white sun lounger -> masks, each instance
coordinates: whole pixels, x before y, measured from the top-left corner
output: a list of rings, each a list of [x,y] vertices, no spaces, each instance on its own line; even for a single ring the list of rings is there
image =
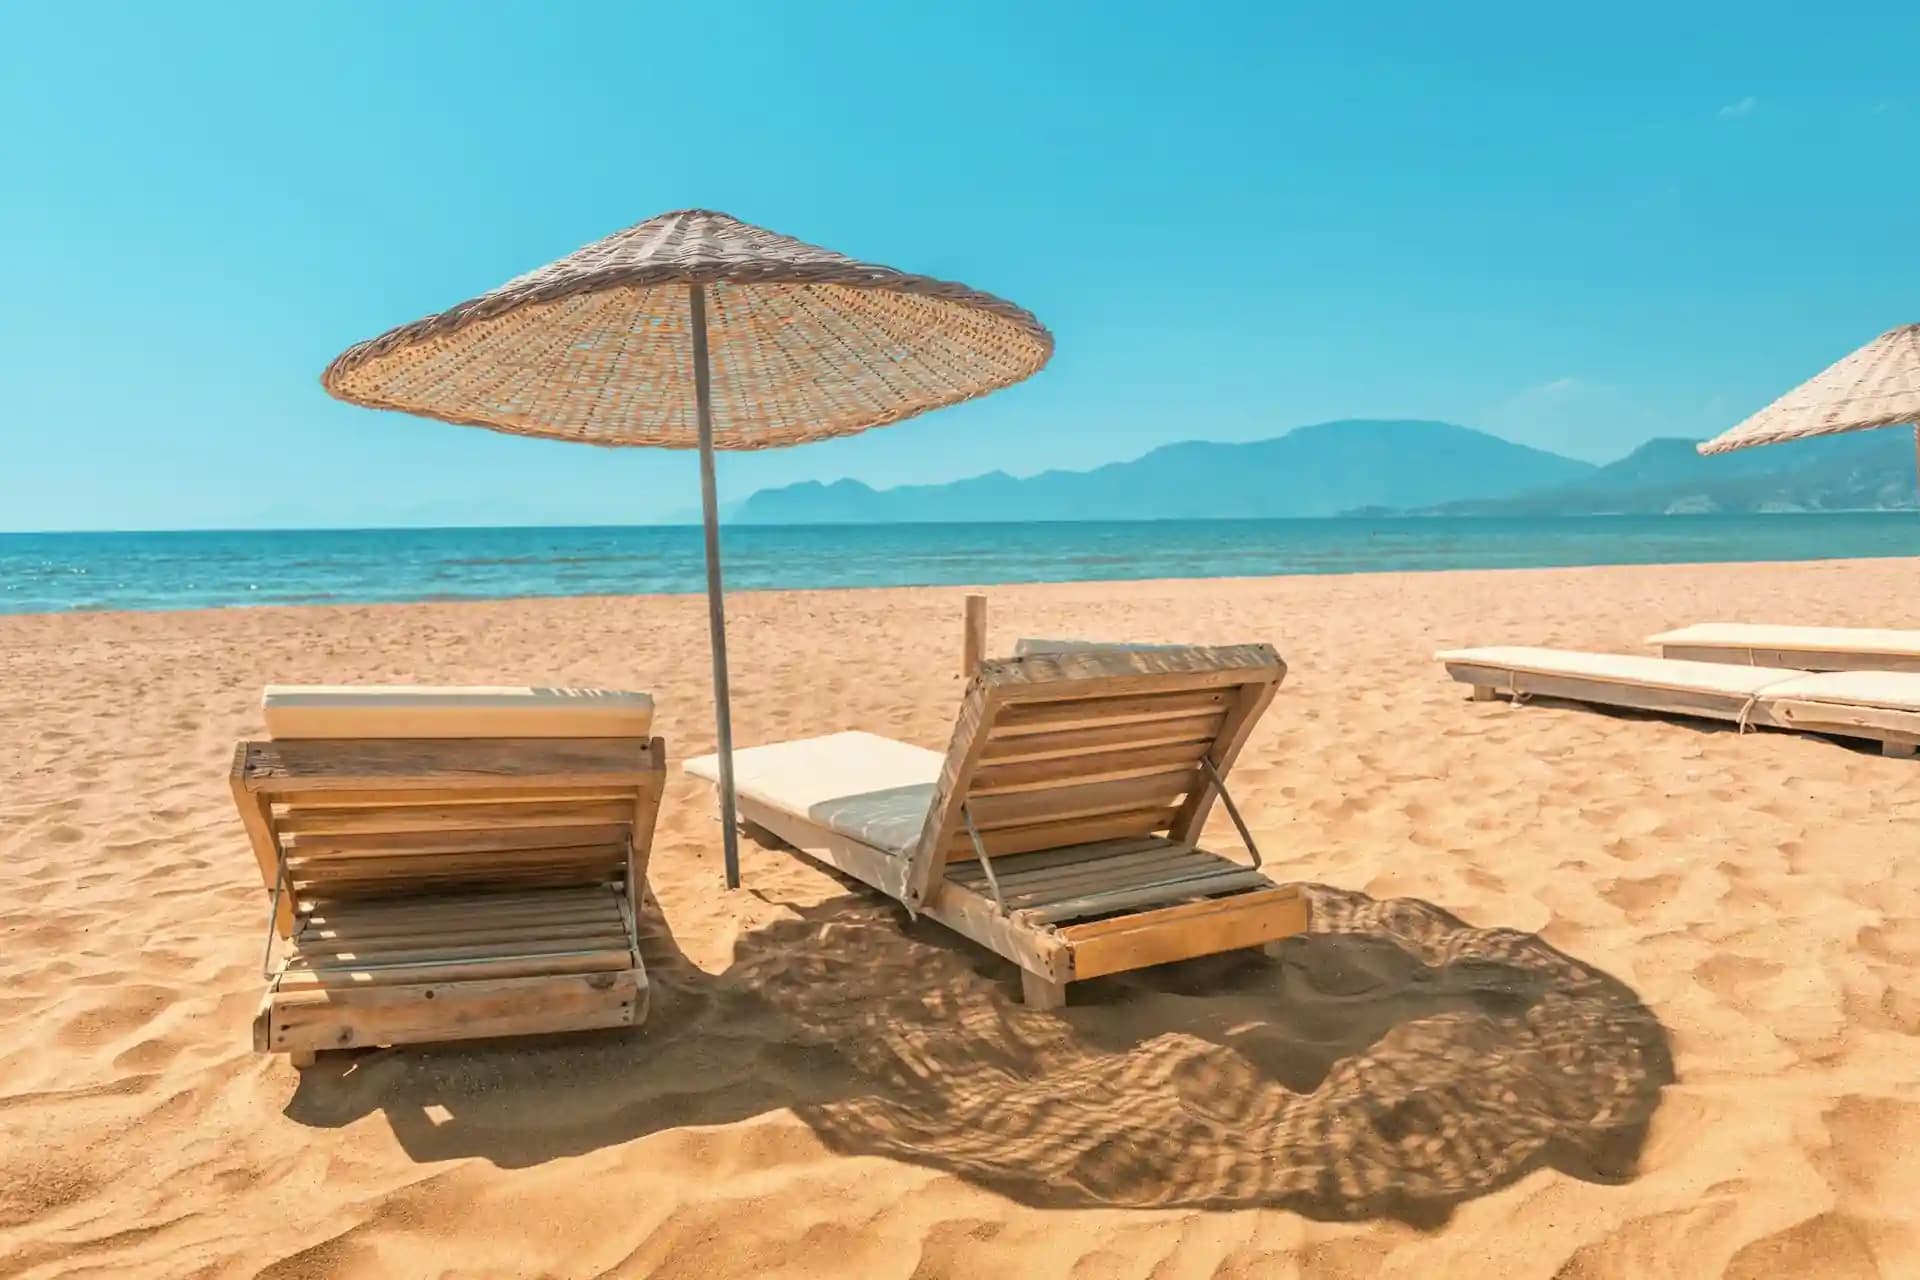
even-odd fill
[[[1813,673],[1789,669],[1513,646],[1445,650],[1435,656],[1455,680],[1472,685],[1476,701],[1505,695],[1518,701],[1535,696],[1730,721],[1744,727],[1766,727],[1875,740],[1889,756],[1913,756],[1920,741],[1920,673],[1864,671]]]
[[[950,747],[944,754],[864,733],[844,733],[735,751],[732,767],[743,819],[993,950],[1020,966],[1025,1000],[1036,1007],[1057,1007],[1071,981],[1267,943],[1307,929],[1308,905],[1297,886],[1281,886],[1253,866],[1196,847],[1202,828],[1232,764],[1284,675],[1285,666],[1269,646],[1084,649],[985,662],[968,687]],[[687,773],[716,780],[717,756],[688,760]]]
[[[1666,658],[1818,671],[1877,670],[1920,672],[1920,630],[1781,626],[1734,623],[1702,623],[1648,637]]]

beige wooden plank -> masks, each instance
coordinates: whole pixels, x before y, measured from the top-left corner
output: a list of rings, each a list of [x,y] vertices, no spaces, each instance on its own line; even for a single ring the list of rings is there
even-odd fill
[[[383,965],[480,960],[524,960],[547,955],[571,955],[586,952],[624,950],[627,945],[627,933],[623,927],[571,938],[546,935],[518,939],[497,937],[478,942],[459,942],[437,939],[422,945],[391,943],[376,946],[348,944],[314,950],[303,946],[289,956],[284,967],[286,973],[318,973]]]
[[[1112,875],[1165,862],[1177,863],[1196,859],[1215,860],[1215,855],[1199,854],[1158,837],[1148,837],[1135,841],[1108,841],[1109,854],[1041,868],[1029,868],[1025,865],[1029,857],[1039,857],[1043,854],[1022,855],[995,860],[994,870],[1002,888],[1023,892],[1091,875]]]
[[[513,828],[624,824],[633,817],[633,800],[629,798],[578,803],[489,801],[460,805],[408,805],[389,807],[295,807],[276,818],[276,829],[284,835],[350,835],[471,830],[508,830]]]
[[[1178,848],[1162,837],[1146,836],[1102,841],[1010,856],[995,861],[994,872],[1002,884],[1018,883],[1030,877],[1055,869],[1071,869],[1082,863],[1098,861],[1113,856]],[[977,889],[987,878],[978,860],[950,863],[948,878]]]
[[[489,936],[534,936],[591,931],[625,930],[624,916],[616,911],[612,916],[595,915],[590,918],[561,915],[501,919],[489,916],[475,916],[462,920],[445,920],[429,924],[407,923],[360,926],[305,925],[294,938],[301,949],[322,949],[336,945],[375,945],[390,941],[438,941],[444,939],[480,940]]]
[[[1067,921],[1082,917],[1151,908],[1170,903],[1187,901],[1201,896],[1228,893],[1270,885],[1271,881],[1261,872],[1244,868],[1225,870],[1213,868],[1178,871],[1158,883],[1111,888],[1018,909],[1021,918],[1035,925]]]
[[[1211,709],[1201,713],[1096,725],[1092,727],[1005,734],[996,725],[982,754],[981,767],[1098,754],[1122,748],[1143,748],[1186,743],[1206,745],[1216,738],[1225,714],[1225,698],[1210,698]]]
[[[1158,775],[1173,770],[1194,768],[1209,743],[1197,742],[1134,748],[1072,757],[977,767],[968,803],[989,796],[1041,790],[1068,784],[1087,784]]]
[[[295,892],[305,901],[317,897],[333,901],[364,900],[472,887],[514,889],[562,887],[588,880],[610,879],[617,866],[603,863],[589,866],[540,866],[491,868],[459,875],[358,876],[352,877],[336,876],[310,882],[296,877]]]
[[[989,857],[998,858],[1111,839],[1142,837],[1166,830],[1170,826],[1176,811],[1171,807],[1136,810],[1067,821],[1037,824],[981,833]],[[974,853],[970,839],[963,831],[951,843],[950,856],[972,860]]]
[[[1290,901],[1303,896],[1298,885],[1276,885],[1271,888],[1101,920],[1070,924],[1059,928],[1056,933],[1065,941],[1075,943],[1106,935],[1141,928],[1152,927],[1257,907],[1270,902]]]
[[[482,803],[502,805],[555,803],[632,802],[639,784],[564,787],[533,781],[523,785],[511,779],[502,779],[483,785],[419,788],[400,791],[380,787],[307,790],[297,785],[273,791],[271,798],[277,813],[297,812],[306,806],[339,809],[362,807],[397,810],[409,807],[455,806]]]
[[[495,865],[454,869],[406,869],[402,872],[375,866],[369,871],[331,871],[312,880],[294,872],[294,888],[304,902],[358,898],[389,898],[398,894],[419,894],[441,890],[500,889],[564,889],[592,881],[611,881],[621,865],[613,860],[575,864]]]
[[[642,783],[654,769],[648,742],[635,739],[502,739],[275,740],[248,744],[244,781],[249,789],[268,793],[366,789],[421,790],[454,787],[599,787]]]
[[[577,899],[571,889],[537,891],[545,894],[566,895],[561,901],[543,903],[539,901],[472,904],[471,898],[461,894],[457,910],[416,909],[383,912],[379,909],[395,901],[432,903],[433,898],[447,895],[435,894],[423,899],[387,899],[382,902],[352,901],[326,905],[308,917],[301,934],[320,929],[346,933],[370,931],[435,930],[470,927],[472,921],[498,921],[518,927],[548,920],[565,923],[614,921],[624,918],[619,908],[619,900],[610,887],[599,887],[591,900]],[[503,891],[503,898],[516,891]]]
[[[287,864],[297,883],[303,879],[423,876],[439,879],[509,867],[550,867],[595,865],[607,868],[609,883],[625,866],[625,844],[603,842],[485,850],[385,851],[376,850],[290,855]]]
[[[645,1019],[649,990],[643,970],[631,969],[577,976],[544,975],[524,978],[448,983],[413,983],[346,992],[321,990],[274,993],[263,1016],[265,1048],[278,1053],[548,1033],[633,1025]]]
[[[1118,781],[1054,787],[1047,790],[1020,792],[968,800],[968,810],[982,834],[1004,828],[1059,822],[1117,812],[1170,807],[1193,786],[1195,773],[1189,768]]]
[[[1003,894],[1009,906],[1037,906],[1073,898],[1089,892],[1124,889],[1175,877],[1247,871],[1246,866],[1212,854],[1170,850],[1162,853],[1088,864],[1064,869],[1054,877],[1010,888],[1003,883]]]
[[[1296,888],[1291,886],[1098,922],[1111,928],[1077,935],[1074,928],[1060,931],[1071,949],[1076,976],[1092,977],[1233,950],[1258,946],[1306,931],[1309,926],[1309,904]]]
[[[350,988],[428,982],[435,983],[573,973],[616,971],[632,967],[632,953],[623,946],[574,955],[544,954],[523,959],[475,960],[385,968],[373,966],[312,971],[290,971],[277,978],[279,991],[296,991],[329,987]]]
[[[289,855],[309,860],[330,858],[432,856],[624,843],[630,830],[625,822],[607,824],[485,829],[295,836],[286,839]]]
[[[603,935],[626,936],[626,916],[618,915],[612,919],[544,919],[540,921],[473,921],[466,926],[442,925],[433,929],[385,929],[358,931],[335,929],[302,929],[294,938],[294,950],[304,956],[319,956],[340,950],[402,946],[475,946],[484,942],[514,942],[532,937],[547,943],[556,938],[596,938]]]
[[[998,689],[1008,703],[1067,696],[1104,697],[1240,684],[1261,679],[1279,680],[1286,670],[1274,649],[1265,645],[1137,649],[1071,650],[983,664],[981,680]]]
[[[587,885],[555,889],[469,893],[439,893],[429,897],[399,898],[377,903],[341,903],[337,910],[324,906],[310,917],[311,924],[357,924],[386,921],[420,921],[429,923],[437,919],[464,919],[476,911],[509,918],[517,912],[585,914],[603,910],[609,918],[618,918],[618,901],[608,885]]]
[[[230,789],[270,901],[279,871],[279,852],[273,828],[270,807],[247,788],[245,779],[250,743],[237,743],[229,777]],[[292,935],[295,923],[295,907],[294,894],[287,892],[281,894],[272,922],[273,929],[283,938]]]
[[[1232,699],[1229,691],[1220,687],[1193,691],[1177,691],[1117,697],[1061,697],[1005,707],[992,723],[993,737],[997,741],[1039,734],[1052,734],[1166,721],[1185,721],[1223,714]]]

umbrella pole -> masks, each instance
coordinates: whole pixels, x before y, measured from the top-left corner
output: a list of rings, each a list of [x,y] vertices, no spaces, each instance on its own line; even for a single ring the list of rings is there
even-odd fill
[[[694,374],[697,408],[704,537],[715,706],[720,801],[726,887],[737,888],[740,884],[724,608],[718,532],[717,498],[711,415],[711,397],[704,284],[694,283],[689,286]]]

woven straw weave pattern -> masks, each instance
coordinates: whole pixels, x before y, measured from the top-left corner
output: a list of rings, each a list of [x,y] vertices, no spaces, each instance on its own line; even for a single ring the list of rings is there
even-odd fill
[[[1026,378],[1044,366],[1054,349],[1051,334],[1025,309],[966,287],[872,265],[716,213],[695,209],[656,216],[441,313],[347,349],[321,375],[326,390],[345,401],[504,431],[604,445],[698,446],[688,284],[706,284],[715,446],[751,450],[849,434],[976,397]]]
[[[1732,429],[1699,447],[1700,453],[1709,454],[1827,434],[1911,423],[1920,424],[1920,323],[1897,327],[1841,360]]]

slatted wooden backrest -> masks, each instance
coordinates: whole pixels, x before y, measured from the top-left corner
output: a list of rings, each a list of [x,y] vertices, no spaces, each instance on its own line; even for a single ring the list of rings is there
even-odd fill
[[[925,826],[911,857],[905,901],[918,907],[941,885],[948,858],[975,856],[962,808],[972,820],[990,857],[1163,832],[1181,843],[1197,838],[1215,798],[1200,762],[1204,756],[1224,776],[1286,673],[1284,664],[1270,645],[1065,652],[986,662],[969,686]]]
[[[292,928],[296,903],[603,883],[623,886],[634,896],[644,880],[665,769],[663,740],[638,738],[544,739],[302,740],[242,742],[236,750],[231,783],[265,883],[272,890],[283,854],[289,881],[277,924],[284,935]]]

